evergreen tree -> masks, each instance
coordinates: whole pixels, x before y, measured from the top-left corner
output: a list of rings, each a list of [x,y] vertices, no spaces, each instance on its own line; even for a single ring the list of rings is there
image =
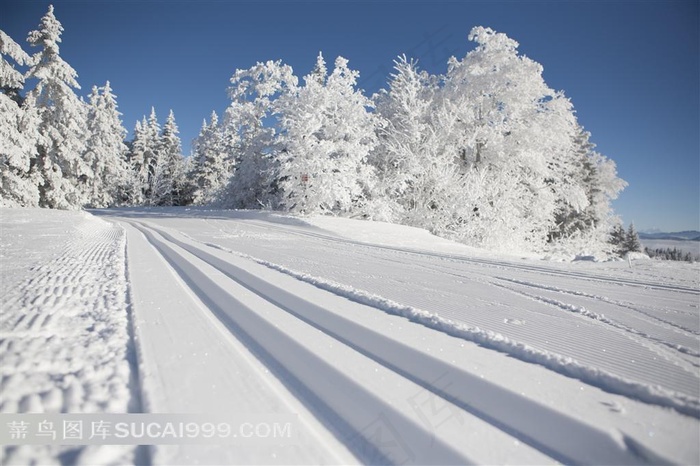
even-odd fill
[[[616,223],[612,228],[610,232],[609,242],[612,246],[614,253],[620,256],[624,255],[627,251],[625,243],[627,235],[624,228],[621,223]]]
[[[86,202],[89,189],[88,181],[94,176],[89,165],[83,159],[87,130],[85,104],[74,94],[73,89],[81,89],[76,80],[77,74],[59,55],[59,45],[63,28],[54,15],[53,6],[49,6],[48,12],[43,17],[37,30],[30,32],[28,40],[31,46],[41,48],[31,59],[32,65],[27,74],[27,78],[36,78],[38,83],[31,93],[41,116],[39,131],[44,137],[38,141],[38,169],[43,179],[40,188],[40,205],[44,207],[68,209],[82,207]]]
[[[123,202],[129,205],[140,205],[144,203],[148,180],[148,167],[146,159],[148,148],[147,134],[144,128],[145,119],[136,122],[133,132],[133,138],[129,144],[129,149],[127,157],[128,161],[127,179],[125,181],[125,194]]]
[[[152,107],[148,119],[144,116],[142,123],[144,146],[144,165],[146,169],[146,184],[145,197],[147,203],[152,203],[153,194],[154,178],[156,176],[157,168],[160,158],[160,143],[161,127],[156,114],[155,108]]]
[[[574,139],[573,166],[575,170],[571,175],[574,183],[582,187],[586,197],[586,203],[577,207],[571,204],[560,202],[555,213],[556,228],[550,233],[550,239],[557,243],[603,253],[613,252],[606,246],[609,232],[616,220],[610,203],[627,184],[617,176],[616,167],[613,161],[594,151],[595,145],[590,142],[590,134],[577,124],[577,131]]]
[[[444,142],[439,130],[440,125],[437,116],[440,110],[435,107],[435,95],[438,89],[436,78],[418,70],[417,63],[403,56],[395,60],[395,73],[391,75],[388,90],[381,90],[375,97],[377,113],[383,119],[377,129],[378,144],[370,159],[377,170],[380,196],[390,202],[391,218],[410,225],[431,228],[440,221],[437,206],[446,204],[450,196],[449,186],[457,184],[459,175],[449,157],[445,157]]]
[[[219,200],[222,191],[231,176],[233,167],[223,131],[219,124],[216,112],[212,112],[209,123],[204,121],[200,133],[193,143],[193,163],[191,177],[195,185],[194,204],[210,204]]]
[[[373,104],[355,87],[358,73],[348,68],[348,61],[341,57],[337,57],[332,74],[325,79],[319,73],[326,67],[320,54],[314,71],[305,78],[305,86],[282,99],[282,112],[281,121],[284,150],[279,153],[279,183],[282,193],[282,204],[287,210],[309,213],[329,212],[338,213],[364,213],[373,182],[373,172],[368,162],[368,156],[376,144],[376,116],[367,111]]]
[[[116,97],[112,92],[109,81],[101,88],[93,87],[90,97],[87,120],[89,136],[85,161],[90,164],[93,175],[92,186],[87,203],[93,207],[107,207],[123,200],[128,178],[127,174],[126,153],[128,149],[124,142],[126,131],[123,126],[117,108]]]
[[[26,65],[31,59],[10,37],[0,30],[0,207],[35,206],[39,204],[38,177],[34,167],[37,155],[36,148],[40,136],[38,132],[39,117],[36,107],[31,99],[24,103],[19,94],[24,85],[24,78],[5,57],[20,65]]]
[[[447,126],[439,129],[445,136],[453,162],[463,174],[462,186],[486,191],[470,191],[465,189],[445,214],[446,228],[456,238],[474,244],[498,249],[539,250],[544,248],[549,231],[554,227],[554,214],[558,200],[578,206],[585,198],[580,187],[573,185],[567,188],[567,176],[571,171],[566,157],[571,153],[571,136],[576,126],[571,105],[565,97],[549,88],[543,80],[541,65],[517,53],[518,43],[505,35],[486,28],[478,27],[471,31],[469,38],[479,44],[461,60],[451,59],[439,102],[448,116],[441,120]],[[490,179],[488,184],[483,183],[484,176]]]
[[[30,64],[30,56],[10,37],[4,31],[0,30],[0,92],[12,100],[19,106],[22,104],[22,98],[20,92],[23,88],[25,83],[24,76],[20,71],[16,70],[14,65],[6,59],[8,58],[18,65],[22,66]]]
[[[224,139],[233,157],[232,163],[236,167],[222,197],[223,206],[235,208],[257,208],[277,205],[278,196],[277,177],[278,167],[277,156],[280,150],[277,134],[274,126],[265,123],[278,117],[277,98],[296,86],[297,78],[293,75],[291,67],[284,65],[279,61],[269,61],[265,63],[258,63],[248,70],[237,70],[232,77],[229,92],[232,101],[226,111],[223,127]]]
[[[641,244],[640,240],[633,223],[631,223],[628,228],[627,233],[626,231],[623,244],[624,246],[625,252],[641,252],[642,250]]]
[[[181,205],[187,201],[187,183],[179,133],[173,112],[171,109],[158,141],[157,156],[154,166],[152,179],[150,184],[151,190],[149,201],[152,205]]]

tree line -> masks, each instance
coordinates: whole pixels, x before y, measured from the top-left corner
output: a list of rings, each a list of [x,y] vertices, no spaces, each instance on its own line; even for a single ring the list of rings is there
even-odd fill
[[[0,153],[2,169],[0,205],[74,208],[128,205],[205,205],[241,209],[273,209],[302,214],[330,214],[374,219],[425,228],[438,235],[492,250],[541,251],[555,247],[577,252],[614,254],[610,233],[619,222],[609,204],[627,184],[617,176],[615,162],[596,152],[589,133],[579,124],[569,98],[544,83],[542,65],[518,53],[518,42],[489,28],[475,27],[468,36],[477,46],[461,59],[451,58],[443,75],[433,75],[421,70],[417,62],[404,56],[397,58],[386,88],[368,98],[357,85],[359,74],[344,57],[336,57],[331,70],[320,52],[313,69],[300,80],[289,65],[272,60],[234,71],[229,89],[230,104],[222,116],[212,113],[193,142],[191,155],[184,158],[173,112],[161,128],[154,110],[135,125],[132,140],[128,142],[110,83],[92,89],[88,103],[76,96],[76,73],[58,54],[62,28],[50,7],[37,29],[29,34],[28,43],[39,50],[32,57],[0,30],[1,71],[0,76]],[[29,78],[38,82],[33,89],[23,89]],[[23,75],[11,63],[29,68]]]
[[[694,263],[695,262],[700,261],[700,254],[696,254],[676,248],[653,248],[645,247],[644,250],[645,254],[654,259],[677,261],[682,261]]]

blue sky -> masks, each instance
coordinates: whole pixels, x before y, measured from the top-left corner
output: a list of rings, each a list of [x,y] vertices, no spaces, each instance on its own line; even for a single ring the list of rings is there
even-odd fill
[[[308,73],[320,49],[330,64],[338,54],[350,59],[350,66],[360,72],[360,85],[370,94],[384,86],[394,58],[402,52],[419,59],[421,67],[433,73],[445,73],[448,56],[462,57],[474,46],[466,40],[472,26],[488,26],[520,41],[520,51],[543,65],[546,83],[570,96],[582,125],[590,131],[599,151],[617,162],[619,175],[630,184],[613,206],[625,223],[634,222],[639,229],[659,228],[665,230],[700,229],[700,68],[699,2],[666,0],[590,1],[432,1],[410,2],[388,1],[285,1],[59,1],[53,1],[56,16],[65,28],[60,55],[78,71],[83,96],[95,85],[111,81],[128,131],[154,105],[162,123],[172,107],[181,131],[185,153],[212,109],[221,114],[228,104],[226,89],[236,68],[248,68],[258,61],[279,59],[292,66],[299,78]],[[33,53],[25,41],[28,32],[36,28],[50,1],[5,0],[0,8],[0,28]]]

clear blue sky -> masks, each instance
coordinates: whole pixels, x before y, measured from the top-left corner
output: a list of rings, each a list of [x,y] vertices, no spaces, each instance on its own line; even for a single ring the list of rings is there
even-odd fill
[[[630,184],[613,206],[626,223],[634,222],[639,229],[659,228],[665,230],[700,229],[700,71],[699,1],[665,1],[423,1],[419,2],[281,1],[69,1],[55,0],[55,14],[65,28],[60,55],[77,70],[85,97],[93,85],[111,81],[128,131],[154,105],[162,123],[172,107],[179,125],[185,153],[212,109],[221,114],[228,104],[226,89],[234,69],[251,67],[257,60],[280,59],[292,66],[299,78],[309,72],[320,49],[329,63],[339,54],[349,59],[351,67],[361,72],[360,83],[369,95],[384,86],[394,58],[402,52],[419,59],[422,67],[433,73],[445,73],[448,56],[462,57],[474,47],[466,38],[473,25],[489,26],[521,42],[520,51],[543,65],[546,83],[570,96],[583,126],[590,131],[599,151],[617,162],[619,174]],[[50,1],[7,0],[0,4],[0,28],[32,53],[25,41],[28,32],[36,28]]]

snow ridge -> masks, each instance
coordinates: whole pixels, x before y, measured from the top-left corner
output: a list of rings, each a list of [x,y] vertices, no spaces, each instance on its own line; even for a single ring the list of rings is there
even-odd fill
[[[210,247],[225,250],[313,285],[319,288],[344,297],[352,301],[374,307],[388,313],[406,318],[411,321],[478,344],[487,348],[500,351],[526,362],[538,364],[566,376],[572,377],[612,393],[629,397],[647,403],[672,408],[679,412],[700,419],[700,399],[672,391],[660,386],[654,386],[627,379],[603,370],[585,365],[571,358],[547,351],[537,349],[492,331],[457,323],[430,312],[401,304],[391,300],[312,275],[295,271],[279,265],[244,254],[226,249],[216,244],[206,243]]]

